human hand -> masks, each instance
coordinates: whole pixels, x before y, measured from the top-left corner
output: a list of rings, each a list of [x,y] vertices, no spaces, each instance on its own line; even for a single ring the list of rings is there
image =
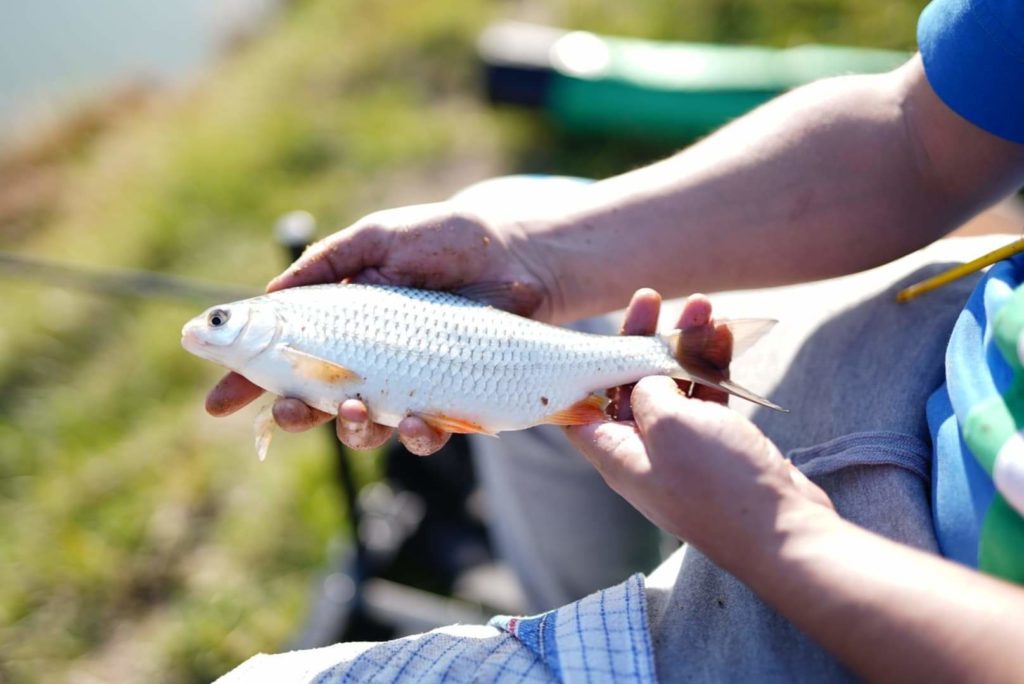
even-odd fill
[[[471,289],[473,296],[513,312],[542,319],[550,316],[550,296],[539,260],[531,260],[522,231],[514,221],[490,222],[461,204],[440,202],[377,212],[311,246],[295,263],[268,284],[267,291],[306,285],[347,281],[356,283],[401,285],[442,290]],[[354,449],[370,449],[385,443],[393,429],[370,422],[370,408],[354,398],[339,405],[337,428],[338,439]],[[209,393],[206,403],[207,411],[216,417],[231,414],[256,399],[263,390],[236,373],[229,373]],[[287,431],[300,433],[336,417],[312,408],[295,398],[281,398],[276,401],[272,411],[276,422]],[[399,438],[412,453],[426,455],[440,449],[450,436],[435,430],[415,416],[409,416],[398,427]]]
[[[659,527],[701,549],[724,568],[738,567],[754,553],[778,541],[780,528],[789,512],[811,508],[831,510],[827,495],[790,464],[753,424],[724,406],[724,397],[698,386],[692,399],[670,378],[652,377],[640,381],[630,395],[631,420],[625,419],[623,402],[619,401],[619,420],[568,428],[569,439],[600,472],[608,484]],[[627,316],[626,332],[649,334],[654,329],[659,303],[656,293],[648,292],[635,295]],[[712,326],[710,303],[699,295],[688,300],[678,327]]]
[[[626,310],[620,334],[629,335],[650,336],[657,332],[661,301],[660,293],[648,288],[643,288],[635,292]],[[687,297],[675,327],[679,329],[694,332],[700,331],[709,336],[730,336],[728,329],[715,327],[711,317],[712,309],[709,299],[704,294],[695,294]],[[630,400],[633,384],[609,389],[607,394],[610,401],[606,411],[614,421],[631,421],[633,417]],[[704,385],[678,380],[676,384],[686,395],[727,405],[729,396],[726,391]],[[708,349],[717,350],[718,357],[709,356],[702,359],[720,370],[726,370],[731,360],[731,340],[716,340],[717,344],[709,344]]]

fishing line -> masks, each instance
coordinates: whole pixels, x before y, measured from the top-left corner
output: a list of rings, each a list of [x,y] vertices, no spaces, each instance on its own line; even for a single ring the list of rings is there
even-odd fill
[[[218,283],[150,271],[80,266],[45,258],[0,251],[0,276],[25,280],[68,289],[89,291],[107,295],[136,297],[147,299],[169,299],[210,304],[249,298],[262,293],[257,290],[242,286]]]

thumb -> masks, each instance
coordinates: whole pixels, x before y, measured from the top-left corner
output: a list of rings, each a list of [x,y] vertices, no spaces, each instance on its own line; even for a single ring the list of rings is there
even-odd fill
[[[299,286],[339,282],[357,275],[367,267],[375,265],[382,251],[383,237],[378,227],[371,225],[361,225],[357,225],[338,232],[313,244],[290,266],[282,273],[270,281],[266,288],[268,292]]]
[[[570,427],[565,430],[568,439],[614,488],[617,482],[644,475],[650,471],[650,465],[644,446],[633,423],[608,421]]]
[[[640,433],[645,436],[662,419],[671,415],[676,423],[694,411],[699,411],[704,402],[689,399],[682,392],[674,380],[665,376],[653,376],[641,379],[634,388],[631,397],[632,410]]]
[[[753,424],[718,402],[689,398],[680,391],[672,379],[665,377],[648,377],[640,381],[633,390],[632,407],[637,427],[649,453],[657,461],[659,453],[701,453],[709,449],[742,452],[761,449],[768,440]]]

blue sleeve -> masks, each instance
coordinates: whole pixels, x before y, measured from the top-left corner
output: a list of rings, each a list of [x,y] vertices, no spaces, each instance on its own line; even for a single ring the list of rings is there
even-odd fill
[[[918,40],[928,80],[937,94],[950,108],[975,125],[991,133],[1017,143],[1024,143],[1024,0],[933,0],[924,10],[918,23]]]

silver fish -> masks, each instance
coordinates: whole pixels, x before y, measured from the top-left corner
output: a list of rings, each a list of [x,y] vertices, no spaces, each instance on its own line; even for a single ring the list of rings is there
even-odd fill
[[[735,384],[711,362],[713,345],[730,344],[736,354],[766,332],[775,321],[753,320],[722,322],[732,335],[709,335],[707,329],[650,336],[606,336],[583,333],[530,320],[450,293],[388,286],[322,285],[289,289],[210,308],[183,326],[182,343],[189,352],[236,371],[272,394],[297,398],[322,411],[335,414],[341,401],[355,397],[366,403],[373,421],[394,427],[407,415],[417,415],[435,428],[453,432],[494,434],[546,423],[564,425],[581,424],[603,419],[603,399],[594,393],[658,374],[714,386],[776,410],[776,405]],[[256,435],[263,454],[269,441],[270,415],[264,410]]]

